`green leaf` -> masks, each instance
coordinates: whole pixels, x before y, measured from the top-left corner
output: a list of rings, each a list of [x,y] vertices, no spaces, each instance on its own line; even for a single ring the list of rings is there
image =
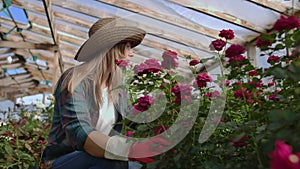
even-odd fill
[[[139,125],[137,128],[138,131],[146,131],[150,128],[146,125]]]
[[[285,48],[286,47],[282,44],[278,44],[275,46],[275,50],[280,50]]]
[[[271,70],[271,74],[275,76],[274,77],[282,79],[285,79],[289,77],[288,74],[290,73],[288,71],[278,67],[275,68]]]
[[[175,81],[178,82],[183,82],[185,78],[184,77],[180,75],[176,75],[174,78]]]
[[[271,33],[273,34],[265,34],[261,35],[261,39],[263,40],[266,40],[272,43],[274,43],[276,40],[276,33]]]
[[[202,59],[201,58],[200,63],[204,63],[210,60],[214,60],[215,58],[215,56],[207,58],[205,58]]]
[[[6,147],[5,145],[5,150],[7,154],[13,154],[13,150],[11,146],[7,145]]]
[[[295,30],[292,36],[292,39],[297,40],[299,40],[300,38],[300,29],[296,29],[298,30]]]

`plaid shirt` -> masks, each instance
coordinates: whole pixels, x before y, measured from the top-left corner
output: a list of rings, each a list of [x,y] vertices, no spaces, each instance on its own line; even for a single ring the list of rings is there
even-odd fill
[[[91,132],[96,130],[95,127],[97,123],[99,115],[99,106],[94,101],[94,93],[93,81],[88,78],[83,79],[75,89],[73,93],[69,92],[65,89],[61,91],[61,86],[62,82],[66,75],[70,71],[66,71],[59,80],[54,95],[55,99],[54,112],[52,122],[52,126],[49,134],[47,146],[43,154],[43,160],[46,161],[55,159],[61,156],[77,150],[83,150],[84,143],[87,137]],[[123,118],[120,114],[121,110],[125,110],[123,106],[128,106],[128,99],[121,96],[125,96],[119,92],[119,100],[118,104],[114,104],[114,108],[118,115],[117,121],[119,121]],[[114,127],[115,131],[120,132],[123,126],[119,125],[115,125]]]

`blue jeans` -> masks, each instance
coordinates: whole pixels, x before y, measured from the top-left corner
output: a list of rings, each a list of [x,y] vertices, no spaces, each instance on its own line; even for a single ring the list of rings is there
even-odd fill
[[[128,162],[124,161],[111,160],[102,158],[98,158],[94,157],[83,151],[77,151],[70,153],[60,157],[53,162],[52,165],[51,169],[128,169]]]

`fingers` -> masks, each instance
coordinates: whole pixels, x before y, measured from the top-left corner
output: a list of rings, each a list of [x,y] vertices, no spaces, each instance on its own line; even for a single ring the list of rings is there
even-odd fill
[[[172,145],[171,144],[170,142],[163,138],[159,137],[156,137],[151,140],[151,141],[157,144],[168,146]]]
[[[149,157],[145,157],[147,158],[136,158],[132,159],[132,161],[136,161],[144,163],[150,163],[154,162],[154,159]]]

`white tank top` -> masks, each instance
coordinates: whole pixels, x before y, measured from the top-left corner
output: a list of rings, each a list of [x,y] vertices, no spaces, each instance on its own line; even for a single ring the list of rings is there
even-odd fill
[[[97,130],[102,133],[106,135],[108,135],[113,127],[113,125],[116,121],[116,117],[114,109],[113,103],[108,103],[108,93],[107,88],[103,88],[102,91],[103,104],[99,111],[99,116],[98,121],[96,126],[96,130]]]

